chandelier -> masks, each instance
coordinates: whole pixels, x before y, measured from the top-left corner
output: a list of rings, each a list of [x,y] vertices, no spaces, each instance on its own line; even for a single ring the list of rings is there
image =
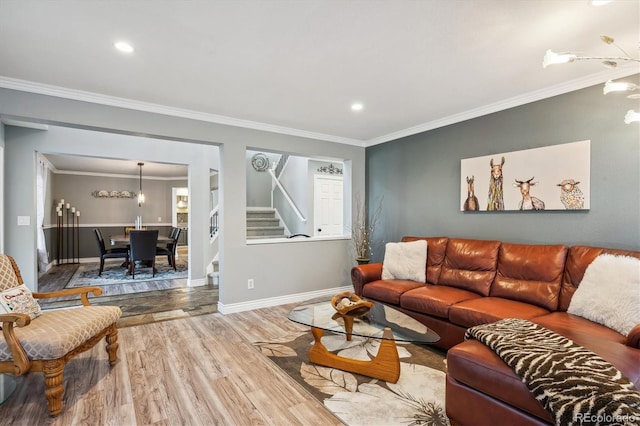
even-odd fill
[[[621,56],[579,56],[573,53],[557,53],[548,49],[543,59],[543,69],[551,65],[569,63],[582,60],[599,60],[606,68],[615,68],[621,63],[635,62],[640,63],[640,58],[635,58],[628,54],[626,51],[616,44],[614,38],[604,35],[599,38],[605,43],[615,47],[621,52]],[[631,92],[640,89],[640,85],[632,83],[607,80],[603,89],[604,96],[611,92]],[[632,122],[640,122],[640,112],[632,110],[628,110],[625,116],[624,122],[628,124]],[[630,94],[626,98],[635,99],[640,99],[640,93]]]
[[[145,164],[142,162],[138,162],[139,170],[139,192],[137,198],[139,208],[143,204],[145,200],[145,196],[142,191],[142,166]]]

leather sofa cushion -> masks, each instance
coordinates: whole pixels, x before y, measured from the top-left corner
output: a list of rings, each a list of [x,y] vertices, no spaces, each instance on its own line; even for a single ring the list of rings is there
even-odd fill
[[[425,284],[414,281],[406,280],[380,280],[368,283],[364,287],[362,291],[362,296],[378,301],[395,305],[400,305],[400,296],[407,291],[416,288],[423,286]]]
[[[631,347],[626,345],[626,337],[616,331],[578,316],[563,312],[556,312],[535,318],[531,321],[562,335],[591,351],[597,354],[620,370],[636,387],[640,389],[640,350]]]
[[[544,420],[551,424],[555,423],[551,416],[535,398],[517,374],[489,348],[477,340],[469,340],[452,347],[447,354],[447,375],[459,382],[478,391]],[[478,409],[478,407],[469,407],[469,409]]]
[[[557,309],[567,251],[567,247],[563,245],[529,245],[504,243],[500,246],[497,273],[494,281],[491,286],[490,295],[507,299],[525,302],[540,306],[553,312]]]
[[[453,323],[465,327],[470,327],[497,321],[506,318],[513,318],[530,319],[550,313],[549,311],[541,307],[522,302],[494,297],[482,297],[479,298],[460,302],[452,306],[449,311],[449,320]]]
[[[408,291],[402,294],[400,298],[400,304],[402,308],[421,313],[447,319],[449,316],[449,309],[454,304],[466,300],[474,299],[482,297],[476,293],[453,287],[428,284]]]
[[[410,242],[418,240],[427,240],[426,280],[427,282],[433,284],[437,284],[438,280],[444,260],[448,239],[448,237],[420,237],[406,236],[402,238],[402,242]]]
[[[446,255],[438,282],[439,285],[446,285],[472,291],[484,296],[488,296],[491,284],[495,277],[500,243],[499,241],[480,240],[458,239],[449,239],[447,244]]]
[[[570,303],[572,296],[582,280],[585,272],[590,263],[599,255],[604,253],[609,254],[635,257],[640,259],[640,252],[627,250],[603,248],[586,246],[573,246],[569,248],[565,266],[564,276],[559,301],[558,311],[566,311]]]
[[[493,351],[479,341],[469,340],[452,347],[447,354],[447,374],[459,382],[524,411],[552,422],[550,418],[519,378]],[[531,321],[562,335],[600,356],[612,364],[626,376],[636,387],[640,387],[640,351],[625,345],[625,337],[613,330],[580,317],[564,312],[555,312],[531,319]]]

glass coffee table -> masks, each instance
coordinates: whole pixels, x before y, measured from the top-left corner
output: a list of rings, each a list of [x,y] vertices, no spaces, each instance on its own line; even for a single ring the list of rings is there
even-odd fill
[[[398,381],[400,374],[400,362],[395,341],[424,344],[436,343],[440,340],[440,336],[420,322],[398,310],[378,302],[374,302],[369,312],[360,316],[343,315],[337,312],[331,304],[331,298],[320,298],[305,302],[291,310],[288,316],[289,320],[311,327],[315,342],[309,353],[309,360],[316,364],[364,375],[394,383]],[[350,340],[353,335],[368,338],[380,339],[381,343],[376,357],[369,361],[356,360],[343,357],[330,352],[320,341],[325,331],[347,335],[345,339]]]

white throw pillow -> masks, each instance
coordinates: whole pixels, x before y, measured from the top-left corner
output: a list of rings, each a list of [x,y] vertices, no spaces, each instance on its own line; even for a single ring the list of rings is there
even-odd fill
[[[417,240],[410,242],[387,243],[386,246],[383,264],[382,279],[403,279],[424,282],[426,281],[426,272],[427,240]]]
[[[617,256],[609,254],[601,254],[587,268],[583,278],[573,296],[567,311],[574,314],[611,328],[626,336],[636,325],[640,324],[640,259],[628,256]]]
[[[19,286],[0,292],[0,313],[19,313],[28,314],[32,320],[41,315],[41,309],[39,304],[36,299],[34,299],[30,290],[24,284]]]

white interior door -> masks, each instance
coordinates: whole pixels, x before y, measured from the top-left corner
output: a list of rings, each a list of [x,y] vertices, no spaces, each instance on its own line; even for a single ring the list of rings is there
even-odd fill
[[[338,176],[333,176],[315,175],[314,180],[314,236],[330,236],[343,234],[343,178]]]

